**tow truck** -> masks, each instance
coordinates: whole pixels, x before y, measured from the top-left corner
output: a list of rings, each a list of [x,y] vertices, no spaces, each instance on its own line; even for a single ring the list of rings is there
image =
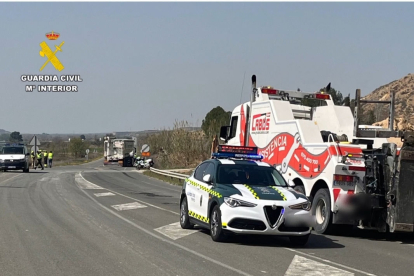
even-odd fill
[[[109,165],[116,164],[125,167],[133,167],[133,158],[130,154],[134,152],[134,139],[117,139],[116,137],[106,136],[104,139],[104,165]]]
[[[316,216],[315,232],[325,234],[333,233],[337,230],[357,227],[363,229],[374,229],[380,232],[414,232],[414,186],[411,181],[414,177],[414,132],[394,131],[394,106],[395,92],[390,93],[390,101],[374,101],[362,100],[360,88],[356,90],[354,115],[348,106],[335,105],[329,93],[330,84],[320,91],[307,93],[277,89],[269,86],[256,87],[256,76],[252,75],[252,91],[250,101],[237,106],[232,112],[229,126],[221,126],[220,137],[226,145],[258,147],[264,161],[276,167],[295,190],[306,195],[312,203],[312,215]],[[390,121],[388,129],[370,128],[359,125],[362,103],[390,104]],[[387,142],[389,137],[400,137],[404,145],[399,150],[396,144]],[[302,104],[305,99],[318,100],[319,106],[310,107]]]

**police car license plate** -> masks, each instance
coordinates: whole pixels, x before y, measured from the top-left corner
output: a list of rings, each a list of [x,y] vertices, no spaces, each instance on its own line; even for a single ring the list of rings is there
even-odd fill
[[[16,168],[16,166],[8,166],[8,168]]]

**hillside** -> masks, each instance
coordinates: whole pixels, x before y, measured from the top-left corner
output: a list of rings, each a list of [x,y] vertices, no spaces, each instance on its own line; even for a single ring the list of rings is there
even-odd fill
[[[408,74],[408,75],[398,80],[393,81],[376,89],[368,95],[362,98],[366,100],[389,100],[390,96],[389,95],[390,91],[395,91],[395,121],[394,125],[401,129],[412,129],[414,124],[414,74]],[[380,125],[384,127],[388,127],[389,105],[377,104],[366,104],[362,106],[363,113],[363,117],[369,118],[374,122],[378,122],[374,125]]]

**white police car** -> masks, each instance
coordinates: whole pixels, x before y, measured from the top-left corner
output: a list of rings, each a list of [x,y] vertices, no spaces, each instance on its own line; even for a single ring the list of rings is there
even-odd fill
[[[291,242],[296,245],[306,245],[311,232],[311,228],[314,224],[314,218],[311,214],[311,204],[307,197],[291,189],[278,171],[267,163],[261,162],[262,156],[257,155],[257,147],[224,146],[220,144],[218,153],[213,154],[213,158],[203,162],[198,166],[190,177],[185,180],[180,199],[180,223],[182,228],[186,229],[191,228],[196,224],[204,228],[209,228],[213,241],[221,241],[225,239],[228,232],[239,234],[249,234],[289,236]]]

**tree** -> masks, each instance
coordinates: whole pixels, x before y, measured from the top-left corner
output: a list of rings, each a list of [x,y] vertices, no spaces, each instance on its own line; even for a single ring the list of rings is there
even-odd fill
[[[205,134],[209,137],[211,137],[219,134],[221,126],[228,125],[230,120],[231,114],[231,112],[226,112],[222,107],[218,106],[217,106],[207,113],[205,118],[202,122],[202,126],[201,127]]]
[[[15,131],[10,134],[10,139],[9,137],[10,142],[21,142],[23,141],[22,136],[20,133],[20,132]]]
[[[349,96],[344,98],[341,92],[336,90],[337,89],[333,88],[329,85],[325,88],[321,88],[320,91],[325,91],[326,88],[326,92],[331,95],[331,97],[335,105],[345,105],[350,106],[350,94]],[[327,105],[325,104],[319,100],[313,99],[302,99],[302,104],[306,106],[314,107],[322,105]]]
[[[86,148],[86,144],[79,138],[72,138],[70,141],[70,150],[73,155],[74,153],[75,158],[79,156],[80,156],[85,153]]]
[[[85,135],[82,135],[81,134],[80,139],[85,140],[86,140],[86,139]]]
[[[329,91],[326,92],[329,94],[330,94],[335,105],[344,105],[345,101],[345,100],[341,92],[331,87]],[[349,97],[348,100],[349,102]]]

